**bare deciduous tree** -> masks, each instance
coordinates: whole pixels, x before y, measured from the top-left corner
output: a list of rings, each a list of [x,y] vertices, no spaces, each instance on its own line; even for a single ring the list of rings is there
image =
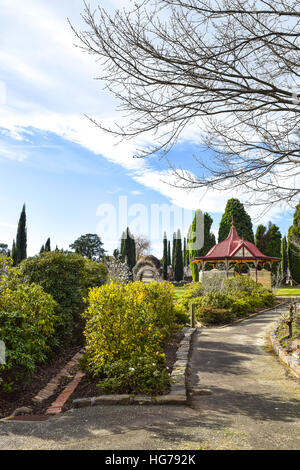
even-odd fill
[[[150,246],[150,242],[145,236],[141,235],[134,236],[134,237],[136,248],[136,260],[138,261],[140,257],[145,256],[143,255],[149,254]]]
[[[112,16],[101,7],[94,12],[86,5],[83,17],[88,27],[87,31],[75,32],[82,48],[100,59],[103,80],[107,88],[121,101],[120,110],[126,113],[125,124],[106,129],[101,123],[95,122],[99,127],[123,139],[145,136],[150,140],[154,135],[156,144],[136,151],[139,158],[154,153],[166,156],[187,128],[194,126],[205,149],[211,149],[213,156],[208,163],[200,157],[196,157],[202,166],[201,174],[196,175],[184,170],[173,169],[180,185],[189,188],[210,187],[218,189],[241,187],[255,193],[257,203],[274,203],[283,200],[292,204],[299,199],[300,186],[299,181],[300,155],[299,140],[300,82],[300,3],[295,0],[150,0],[146,0],[129,10],[116,11]]]

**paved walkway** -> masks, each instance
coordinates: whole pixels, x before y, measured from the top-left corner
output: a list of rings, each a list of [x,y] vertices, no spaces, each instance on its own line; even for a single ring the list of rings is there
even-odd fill
[[[0,423],[0,449],[161,449],[300,449],[300,380],[292,377],[288,371],[266,347],[266,334],[280,314],[274,311],[266,313],[230,327],[199,330],[195,339],[191,362],[192,373],[190,377],[191,390],[208,389],[212,394],[206,395],[193,395],[191,407],[160,406],[99,407],[76,410],[42,423]]]

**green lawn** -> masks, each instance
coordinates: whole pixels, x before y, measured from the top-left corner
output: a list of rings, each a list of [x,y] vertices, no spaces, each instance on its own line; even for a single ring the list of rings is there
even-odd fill
[[[174,298],[177,299],[181,297],[183,295],[184,291],[184,287],[175,287],[174,290]]]
[[[294,295],[300,295],[300,288],[279,288],[281,289],[274,290],[275,295],[279,296]]]

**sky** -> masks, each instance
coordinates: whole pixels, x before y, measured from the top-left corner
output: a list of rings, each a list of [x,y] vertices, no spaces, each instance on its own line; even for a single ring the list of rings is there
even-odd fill
[[[84,8],[81,0],[0,0],[0,242],[11,246],[16,234],[18,220],[23,204],[26,204],[28,231],[28,256],[35,255],[50,236],[52,246],[67,249],[81,234],[98,233],[104,243],[104,247],[110,254],[118,246],[122,231],[129,225],[134,233],[140,233],[151,239],[151,252],[157,256],[162,257],[162,237],[165,230],[169,238],[178,227],[185,235],[196,209],[209,212],[214,221],[212,228],[216,235],[219,223],[228,199],[234,196],[247,203],[247,196],[240,193],[198,190],[185,192],[174,185],[166,163],[153,157],[146,159],[134,159],[135,142],[118,143],[109,135],[102,132],[84,116],[88,115],[107,124],[122,119],[116,108],[118,104],[112,95],[103,90],[103,84],[94,79],[101,74],[94,58],[75,47],[76,40],[69,26],[67,17],[78,30],[83,26],[80,14]],[[197,166],[190,156],[200,151],[193,130],[185,134],[169,156],[175,166],[197,172]],[[278,225],[284,235],[292,223],[293,211],[277,206],[261,217],[256,207],[247,208],[255,227],[270,220]],[[101,3],[111,11],[127,4],[127,0],[110,0]],[[96,7],[99,0],[90,0],[90,6]],[[204,157],[211,158],[209,152]]]

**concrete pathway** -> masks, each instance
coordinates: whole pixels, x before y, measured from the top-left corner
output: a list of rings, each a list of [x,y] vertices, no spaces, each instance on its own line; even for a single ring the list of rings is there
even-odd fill
[[[207,389],[212,393],[207,395],[193,395],[192,402],[193,407],[200,412],[201,418],[206,422],[208,427],[218,429],[229,437],[222,444],[217,437],[215,447],[235,446],[238,438],[238,449],[300,449],[300,380],[294,377],[273,353],[266,337],[274,320],[278,318],[280,310],[278,312],[274,311],[263,314],[229,327],[208,329],[198,331],[191,360],[191,371],[190,384],[191,390]],[[209,434],[201,430],[199,437],[210,444]]]
[[[0,449],[132,449],[161,450],[192,449],[300,449],[300,380],[292,377],[289,372],[266,347],[266,334],[280,313],[272,311],[230,327],[199,330],[195,337],[191,361],[190,390],[205,389],[211,391],[209,395],[192,395],[191,407],[162,406],[99,407],[76,410],[42,423],[0,423]]]

